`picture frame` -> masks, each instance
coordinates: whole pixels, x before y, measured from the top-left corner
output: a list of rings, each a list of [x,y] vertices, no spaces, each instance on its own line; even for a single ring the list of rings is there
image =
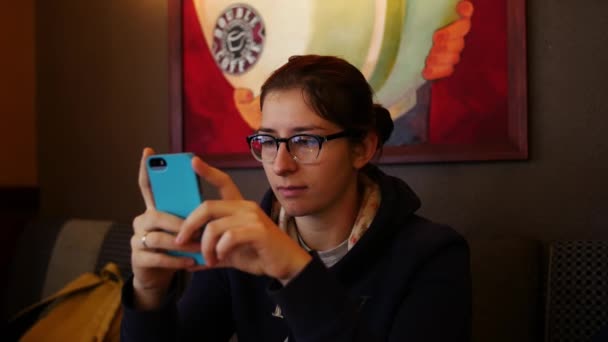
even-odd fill
[[[403,146],[384,146],[378,164],[432,163],[443,162],[486,161],[509,160],[524,160],[528,158],[527,80],[525,0],[503,0],[506,26],[506,86],[507,92],[505,116],[500,122],[503,138],[480,142],[457,142],[441,143],[427,142]],[[185,101],[184,94],[184,26],[184,5],[188,0],[168,0],[169,92],[170,146],[173,153],[187,150],[189,136],[186,132],[187,121],[184,116]],[[215,153],[211,154],[199,153],[208,162],[217,167],[226,168],[236,168],[259,167],[259,163],[247,151],[236,153]],[[245,136],[233,139],[241,139],[245,145]],[[475,30],[475,21],[473,23],[471,31]],[[473,16],[484,15],[476,12]],[[213,134],[213,132],[204,132],[204,134]],[[458,71],[459,65],[454,68]]]

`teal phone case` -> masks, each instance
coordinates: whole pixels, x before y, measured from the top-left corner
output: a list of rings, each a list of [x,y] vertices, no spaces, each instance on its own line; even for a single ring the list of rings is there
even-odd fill
[[[199,206],[203,199],[200,193],[198,178],[191,165],[191,160],[193,156],[191,153],[177,153],[175,154],[161,154],[148,157],[146,163],[147,170],[155,204],[157,210],[171,214],[185,219],[191,212]],[[167,253],[171,255],[189,257],[194,259],[198,265],[203,265],[204,261],[203,256],[199,253],[195,253],[176,251],[168,251]]]

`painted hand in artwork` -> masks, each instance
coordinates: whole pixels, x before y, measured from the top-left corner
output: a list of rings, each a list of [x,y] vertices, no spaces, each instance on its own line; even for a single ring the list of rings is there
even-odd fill
[[[235,105],[241,116],[252,129],[257,129],[260,125],[261,121],[260,96],[254,96],[252,90],[245,88],[236,88],[233,94],[233,98]]]
[[[474,11],[474,7],[472,1],[462,0],[457,5],[457,12],[460,18],[452,23],[436,31],[433,37],[433,45],[426,60],[426,65],[422,73],[423,77],[427,80],[435,80],[447,77],[453,74],[455,65],[460,62],[460,57],[465,45],[464,39],[471,29],[471,18]]]
[[[427,80],[435,80],[447,77],[453,74],[455,65],[459,63],[461,54],[465,45],[464,39],[471,29],[471,19],[474,10],[474,6],[472,2],[468,0],[462,0],[456,4],[456,9],[459,19],[444,27],[434,32],[433,39],[433,43],[426,60],[425,66],[422,72],[423,78]],[[260,125],[261,119],[260,99],[259,96],[255,96],[251,89],[236,87],[233,93],[233,101],[238,111],[245,122],[253,129],[257,129]]]

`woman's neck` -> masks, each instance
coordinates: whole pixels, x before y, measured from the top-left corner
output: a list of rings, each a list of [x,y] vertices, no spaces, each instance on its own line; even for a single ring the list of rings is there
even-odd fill
[[[329,250],[337,246],[344,241],[350,236],[354,223],[359,211],[360,203],[360,193],[357,181],[353,183],[345,192],[341,200],[336,203],[322,212],[307,216],[296,217],[295,220],[299,234],[304,241],[312,250],[323,251]]]

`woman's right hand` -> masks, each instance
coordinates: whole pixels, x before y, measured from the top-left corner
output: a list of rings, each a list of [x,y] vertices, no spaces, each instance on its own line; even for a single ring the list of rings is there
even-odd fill
[[[131,263],[134,276],[133,281],[135,304],[136,308],[142,310],[149,310],[158,307],[166,294],[174,275],[177,270],[190,268],[195,265],[194,260],[190,258],[176,257],[168,255],[163,251],[170,250],[179,250],[193,252],[200,252],[200,242],[193,242],[189,244],[177,246],[174,241],[183,220],[179,217],[162,212],[156,210],[145,164],[148,157],[155,152],[149,148],[145,148],[141,159],[139,173],[139,187],[146,206],[145,212],[135,218],[133,222],[134,233],[131,239]]]

